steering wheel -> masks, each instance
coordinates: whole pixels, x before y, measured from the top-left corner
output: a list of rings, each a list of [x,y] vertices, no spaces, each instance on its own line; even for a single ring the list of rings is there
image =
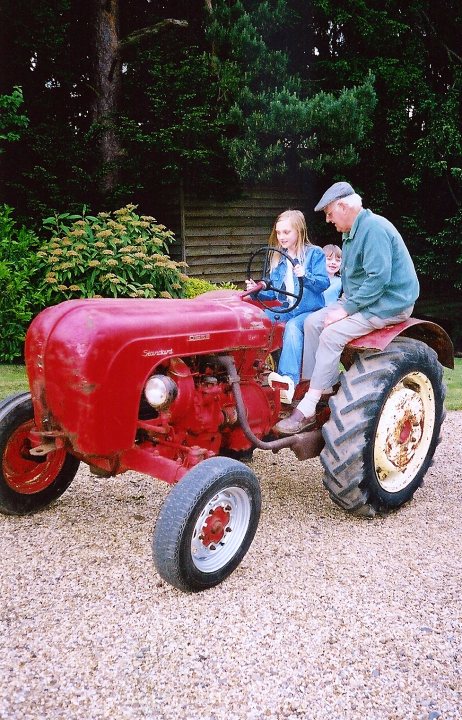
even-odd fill
[[[270,265],[273,253],[278,253],[287,259],[294,267],[296,263],[285,251],[274,247],[267,246],[257,249],[250,257],[247,266],[246,277],[251,280],[252,275],[251,271],[253,259],[263,255],[263,276],[261,282],[265,284],[259,289],[267,290],[272,290],[278,294],[288,297],[293,298],[294,302],[286,308],[276,307],[267,304],[262,300],[258,299],[262,307],[276,314],[282,314],[287,313],[295,309],[301,301],[304,289],[303,285],[302,278],[299,279],[299,289],[298,294],[292,293],[284,289],[278,288],[271,284],[270,277]],[[258,289],[244,294],[246,295],[260,292]]]

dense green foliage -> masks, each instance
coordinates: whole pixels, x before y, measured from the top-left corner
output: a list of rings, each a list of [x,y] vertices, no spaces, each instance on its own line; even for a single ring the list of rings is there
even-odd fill
[[[180,266],[169,258],[167,252],[174,234],[150,216],[137,215],[135,206],[128,205],[111,213],[101,212],[97,216],[62,214],[47,218],[44,223],[52,238],[41,247],[38,255],[42,262],[44,290],[48,303],[55,303],[66,299],[92,297],[176,297],[181,296],[185,277],[181,271]]]
[[[14,87],[10,95],[0,95],[0,143],[13,142],[20,139],[22,131],[27,127],[28,121],[28,117],[20,112],[20,108],[23,103],[23,95],[21,87]],[[1,143],[0,145],[0,153],[3,152]]]
[[[90,0],[78,3],[71,0],[45,1],[38,7],[21,0],[7,12],[5,19],[9,28],[4,47],[7,74],[23,89],[31,124],[19,147],[12,148],[3,164],[7,196],[11,204],[37,221],[49,211],[75,211],[84,204],[104,210],[133,200],[147,212],[157,215],[153,200],[166,185],[182,182],[185,187],[204,192],[238,190],[239,183],[299,177],[300,181],[309,173],[349,167],[358,160],[361,145],[366,142],[376,100],[372,75],[332,92],[309,84],[305,69],[293,62],[292,33],[298,33],[300,18],[289,0],[267,0],[263,2],[216,0],[198,7],[186,2],[146,3],[141,0],[120,4],[119,43],[122,72],[117,114],[105,119],[116,129],[121,148],[118,158],[118,183],[105,198],[100,196],[98,181],[104,169],[97,161],[102,122],[94,122],[92,109],[97,80],[95,76],[93,27],[96,9]],[[187,22],[187,27],[174,26],[160,33],[145,33],[163,19],[176,17]],[[314,53],[307,41],[300,52]]]
[[[434,280],[445,279],[446,290],[462,286],[462,238],[460,218],[462,195],[462,59],[459,52],[462,42],[462,7],[452,0],[445,4],[443,14],[436,4],[425,0],[412,0],[404,5],[397,2],[380,3],[362,0],[316,0],[318,22],[315,42],[319,50],[318,61],[314,66],[315,78],[335,89],[364,78],[368,72],[373,72],[378,99],[372,131],[368,135],[369,147],[349,176],[364,195],[369,206],[385,213],[402,228],[421,275]]]
[[[172,37],[165,46],[141,49],[128,65],[124,78],[125,93],[122,99],[118,131],[126,149],[121,174],[122,181],[117,191],[120,195],[134,194],[144,206],[152,202],[152,187],[162,188],[183,183],[206,191],[220,183],[224,177],[232,178],[232,172],[228,165],[220,143],[222,125],[214,109],[217,92],[216,82],[210,75],[210,59],[198,46],[184,44],[181,37]]]
[[[297,33],[298,17],[290,8],[291,2],[215,2],[208,34],[213,50],[213,70],[218,79],[222,100],[219,113],[224,130],[222,143],[231,164],[243,181],[264,181],[284,177],[300,180],[307,171],[322,172],[343,169],[358,161],[358,149],[371,127],[376,98],[372,75],[361,78],[356,85],[338,92],[313,91],[302,72],[290,68],[290,42],[280,34],[281,26],[293,33]]]
[[[205,0],[201,3],[134,0],[109,4],[120,9],[114,25],[118,40],[114,74],[120,71],[120,83],[114,86],[114,108],[106,118],[95,119],[94,104],[98,89],[95,19],[101,5],[91,0],[43,0],[40,4],[19,0],[3,9],[2,24],[0,98],[0,171],[4,201],[16,208],[28,227],[40,227],[41,218],[53,213],[78,212],[84,204],[95,213],[132,202],[156,218],[163,198],[180,186],[203,194],[237,192],[242,183],[294,180],[315,199],[329,182],[347,177],[364,196],[365,204],[391,218],[403,231],[423,280],[450,291],[462,286],[461,202],[462,198],[462,7],[453,0],[446,1],[443,13],[431,0],[389,1],[367,0]],[[107,123],[115,129],[118,143],[112,187],[102,195],[100,180],[105,168],[101,155],[101,132]],[[319,242],[327,237],[320,216],[308,219]],[[169,17],[185,22],[172,24]]]
[[[138,215],[135,206],[128,205],[111,213],[100,212],[96,217],[86,213],[72,215],[68,213],[56,214],[44,220],[44,233],[50,237],[45,241],[23,227],[19,227],[13,216],[12,208],[0,206],[0,279],[2,290],[0,297],[0,362],[10,362],[21,358],[26,330],[32,318],[45,307],[71,298],[100,297],[169,297],[192,296],[198,292],[184,274],[182,264],[173,262],[168,255],[168,247],[174,235],[164,226],[157,223],[153,217]]]
[[[217,286],[210,282],[202,278],[189,277],[185,284],[184,297],[189,298],[193,298],[203,293],[213,290],[217,289]]]
[[[43,307],[45,301],[39,290],[35,288],[39,274],[39,262],[36,254],[39,243],[37,236],[23,227],[19,227],[13,218],[12,209],[6,206],[0,206],[0,324],[1,328],[0,341],[0,362],[9,362],[21,357],[25,332],[29,322],[38,308]]]
[[[139,215],[134,205],[128,205],[110,213],[104,211],[93,217],[85,211],[79,214],[62,213],[46,218],[43,223],[43,233],[49,237],[45,241],[16,223],[11,207],[0,205],[0,280],[2,287],[0,298],[0,363],[16,361],[22,357],[25,334],[30,322],[35,315],[47,306],[71,299],[95,297],[184,297],[189,298],[219,287],[204,280],[186,276],[183,272],[184,263],[175,263],[168,255],[168,249],[173,237],[172,232],[149,216]],[[220,288],[234,287],[226,284]]]
[[[206,292],[220,290],[234,290],[243,289],[238,287],[233,283],[229,282],[221,283],[218,285],[210,282],[202,278],[197,278],[192,276],[188,276],[184,283],[183,294],[183,298],[193,298]]]

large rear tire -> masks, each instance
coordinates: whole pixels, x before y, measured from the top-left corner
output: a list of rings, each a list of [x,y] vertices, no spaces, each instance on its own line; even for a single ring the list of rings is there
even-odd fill
[[[34,425],[34,413],[30,394],[25,392],[7,398],[0,403],[0,512],[6,514],[23,515],[35,512],[48,505],[64,493],[74,478],[79,466],[79,461],[63,449],[58,449],[42,457],[33,457],[29,452],[31,445],[29,434]]]
[[[320,457],[325,472],[324,483],[333,501],[345,510],[372,517],[377,512],[388,512],[399,507],[411,499],[422,483],[440,439],[440,431],[444,416],[445,387],[442,380],[442,369],[435,352],[424,343],[413,339],[400,337],[389,345],[384,352],[366,351],[356,354],[352,365],[341,377],[341,386],[337,394],[330,399],[331,417],[322,429],[325,445]]]
[[[225,457],[213,457],[202,462],[193,468],[172,488],[159,514],[154,532],[152,548],[155,566],[160,576],[169,583],[180,590],[187,592],[204,590],[220,583],[237,567],[249,549],[257,528],[261,509],[261,495],[258,481],[254,473],[242,463]]]

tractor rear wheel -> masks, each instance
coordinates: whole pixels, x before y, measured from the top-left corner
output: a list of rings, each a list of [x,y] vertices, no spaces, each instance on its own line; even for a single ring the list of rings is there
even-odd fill
[[[320,457],[325,472],[324,483],[333,501],[345,510],[372,517],[377,512],[387,512],[399,507],[409,500],[422,483],[440,439],[440,431],[444,416],[445,387],[442,380],[442,369],[435,352],[424,343],[410,338],[400,337],[389,345],[384,352],[364,351],[355,355],[352,366],[341,376],[341,386],[337,394],[330,399],[331,417],[322,429],[325,445]]]
[[[174,587],[186,592],[200,591],[217,585],[227,577],[239,564],[248,550],[257,529],[261,507],[261,495],[258,481],[254,473],[242,463],[225,457],[214,457],[203,461],[192,469],[172,488],[160,512],[154,532],[152,546],[154,562],[159,575]]]
[[[57,449],[42,457],[35,457],[29,453],[31,446],[29,434],[34,425],[34,415],[30,393],[24,392],[7,398],[0,403],[0,512],[5,514],[22,515],[35,512],[46,506],[63,494],[73,480],[79,466],[79,461],[63,449]]]

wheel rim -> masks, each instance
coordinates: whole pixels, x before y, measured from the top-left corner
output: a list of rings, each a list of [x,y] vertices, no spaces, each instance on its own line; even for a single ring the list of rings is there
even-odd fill
[[[52,484],[63,467],[66,457],[65,449],[59,449],[48,454],[45,458],[38,460],[29,454],[31,446],[29,434],[34,424],[32,420],[21,425],[10,435],[4,451],[2,466],[3,477],[8,486],[17,493],[24,494],[32,494],[40,492]]]
[[[193,530],[191,545],[191,555],[193,563],[198,570],[205,573],[215,572],[225,566],[235,555],[241,546],[249,526],[251,514],[251,501],[244,489],[237,487],[227,487],[211,497],[201,511]]]
[[[388,396],[382,409],[374,440],[374,463],[376,475],[380,485],[386,492],[393,493],[399,492],[412,482],[426,458],[431,445],[436,415],[435,398],[432,384],[428,377],[420,372],[412,372],[405,376],[392,390]]]

